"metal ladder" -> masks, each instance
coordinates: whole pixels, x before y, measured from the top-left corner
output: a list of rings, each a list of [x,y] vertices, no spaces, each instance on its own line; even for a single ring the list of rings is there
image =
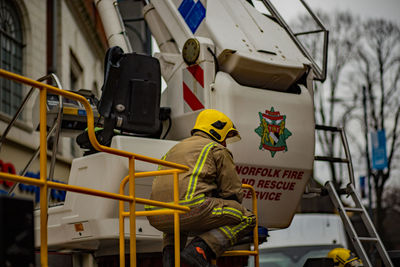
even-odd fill
[[[345,188],[336,189],[332,181],[328,181],[325,185],[325,189],[327,192],[335,207],[338,211],[347,232],[355,248],[357,255],[362,259],[363,266],[370,267],[374,266],[364,246],[367,243],[374,244],[382,261],[385,266],[390,267],[394,266],[391,261],[389,256],[366,210],[363,205],[359,196],[355,190],[354,176],[352,163],[347,140],[345,133],[344,128],[340,127],[336,127],[316,125],[316,130],[327,131],[333,133],[340,133],[341,139],[345,154],[345,158],[340,158],[321,156],[315,156],[315,161],[324,161],[336,163],[345,163],[348,167],[350,181]],[[363,224],[368,232],[368,236],[359,236],[354,226],[347,213],[347,212],[351,212],[360,214]],[[343,193],[351,197],[355,204],[355,207],[345,207],[340,197]]]

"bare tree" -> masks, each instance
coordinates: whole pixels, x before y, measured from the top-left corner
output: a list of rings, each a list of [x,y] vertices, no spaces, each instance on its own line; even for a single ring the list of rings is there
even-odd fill
[[[383,203],[385,211],[386,217],[383,221],[384,229],[385,229],[384,234],[385,247],[389,250],[400,250],[400,231],[398,231],[398,227],[400,219],[400,187],[392,187],[385,189],[383,199]]]
[[[355,86],[358,90],[358,94],[362,95],[361,88],[364,88],[364,103],[359,101],[358,106],[363,107],[365,114],[363,121],[364,140],[365,148],[363,152],[367,169],[368,176],[373,178],[374,184],[374,191],[376,207],[374,217],[374,221],[378,231],[383,229],[382,224],[384,217],[384,210],[382,207],[382,198],[385,185],[391,175],[392,169],[399,167],[394,159],[399,152],[400,143],[399,140],[400,98],[400,31],[399,26],[391,22],[380,19],[370,19],[363,24],[364,31],[360,44],[357,48],[357,61],[355,74],[357,74],[358,82]],[[388,167],[382,170],[373,170],[371,166],[371,153],[368,144],[367,136],[370,131],[385,130],[387,139],[388,157]]]
[[[399,137],[400,103],[400,33],[399,26],[391,22],[380,19],[370,19],[363,22],[358,18],[347,12],[336,12],[328,14],[318,11],[318,15],[330,31],[328,70],[327,81],[323,84],[316,84],[315,97],[315,105],[316,123],[335,126],[344,125],[356,151],[352,151],[353,158],[359,159],[357,168],[366,167],[368,176],[373,178],[374,196],[376,207],[374,217],[374,221],[378,231],[382,231],[382,224],[384,217],[384,210],[382,206],[382,198],[386,183],[395,169],[399,169],[400,143]],[[371,166],[371,154],[368,144],[368,135],[370,131],[382,130],[386,131],[388,154],[388,167],[383,170],[373,170]],[[322,132],[317,135],[322,151],[325,155],[332,156],[340,154],[337,137],[328,133]],[[342,184],[340,167],[331,164],[329,167],[333,183],[338,187]],[[302,15],[298,21],[296,31],[312,30],[312,20]],[[308,48],[314,52],[321,49],[318,45],[318,38],[303,39]],[[361,127],[362,131],[351,130],[356,123]],[[363,97],[363,88],[365,88],[365,97]],[[365,117],[363,111],[365,107]]]
[[[318,10],[317,15],[322,21],[327,29],[329,29],[329,49],[328,60],[327,79],[325,84],[315,83],[315,107],[316,123],[331,126],[344,125],[347,120],[351,110],[355,109],[354,105],[346,105],[347,101],[346,102],[338,92],[344,82],[344,72],[347,66],[355,59],[355,55],[357,50],[356,46],[361,36],[360,23],[358,18],[347,12],[336,12],[329,14]],[[337,144],[339,135],[323,131],[317,133],[318,142],[323,154],[327,156],[333,157],[343,152]],[[300,38],[318,62],[322,60],[318,57],[322,48],[320,45],[322,36],[310,38],[309,36],[305,36]],[[295,25],[296,32],[314,30],[314,21],[308,16],[304,15],[299,17],[298,21]],[[329,163],[331,178],[335,186],[339,188],[342,183],[341,176],[342,171],[341,167],[333,163]],[[359,95],[353,94],[351,100],[353,102]]]

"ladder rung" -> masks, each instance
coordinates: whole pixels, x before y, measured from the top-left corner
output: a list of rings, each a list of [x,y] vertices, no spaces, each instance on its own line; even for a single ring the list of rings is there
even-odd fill
[[[320,29],[321,30],[317,30],[307,31],[294,33],[294,34],[296,37],[302,35],[312,34],[317,33],[324,32],[324,30]]]
[[[315,156],[315,160],[320,161],[338,162],[343,163],[349,163],[349,160],[347,159],[333,157],[321,156]]]
[[[315,125],[315,129],[317,130],[321,130],[334,132],[338,132],[342,130],[341,128],[332,126],[320,125]]]
[[[345,211],[354,212],[362,212],[365,211],[361,208],[345,208]]]
[[[378,240],[377,238],[371,237],[360,237],[358,238],[360,241],[373,242],[377,242]]]

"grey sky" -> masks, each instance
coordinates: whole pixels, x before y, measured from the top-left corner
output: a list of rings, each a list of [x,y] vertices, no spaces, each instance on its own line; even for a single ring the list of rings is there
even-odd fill
[[[400,25],[400,0],[304,0],[314,11],[321,9],[325,12],[342,11],[349,11],[353,14],[359,16],[363,19],[372,18],[383,18],[394,22]],[[289,24],[296,19],[299,14],[306,12],[299,0],[270,0],[284,18]],[[326,165],[318,163],[315,169],[316,177],[324,177],[326,178],[330,176]],[[355,170],[355,174],[358,182],[358,176],[366,173],[363,166],[353,159]],[[388,183],[388,184],[393,185],[400,186],[400,180],[394,173]],[[260,11],[262,11],[263,3],[254,1]],[[327,179],[321,179],[324,183]]]
[[[307,0],[310,6],[328,11],[337,9],[342,10],[348,10],[355,14],[365,17],[382,18],[389,19],[398,23],[400,22],[400,1],[398,0]]]
[[[362,17],[367,18],[371,17],[376,18],[385,18],[400,23],[400,0],[304,0],[313,10],[321,9],[328,12],[331,10],[348,10],[353,13]],[[287,21],[288,20],[295,18],[298,13],[304,10],[299,0],[270,0]]]

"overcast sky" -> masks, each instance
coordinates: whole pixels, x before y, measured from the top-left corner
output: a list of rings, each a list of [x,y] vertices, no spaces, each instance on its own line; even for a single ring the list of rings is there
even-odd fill
[[[355,14],[359,15],[364,18],[374,17],[375,18],[385,18],[400,23],[400,0],[304,0],[313,10],[321,9],[327,12],[337,10],[342,10],[340,11],[348,10]],[[304,10],[299,0],[271,0],[271,1],[286,20],[294,19],[298,13]]]
[[[394,22],[400,25],[400,0],[305,0],[312,10],[322,10],[329,13],[331,11],[349,11],[354,14],[359,16],[364,19],[371,18],[383,18]],[[306,12],[303,6],[300,2],[300,0],[270,0],[286,21],[290,24],[290,22],[295,20],[298,15]],[[317,177],[329,177],[326,165],[318,164],[315,169]],[[356,166],[355,173],[357,182],[358,184],[358,175],[363,175],[363,168],[356,163],[355,168]],[[400,186],[400,179],[392,179],[388,180],[388,184]],[[253,1],[261,12],[264,6],[261,2]],[[392,177],[398,178],[394,174]]]
[[[400,18],[399,14],[400,10],[400,0],[307,0],[310,6],[327,10],[337,9],[342,10],[348,10],[363,17],[386,18],[400,23]]]

